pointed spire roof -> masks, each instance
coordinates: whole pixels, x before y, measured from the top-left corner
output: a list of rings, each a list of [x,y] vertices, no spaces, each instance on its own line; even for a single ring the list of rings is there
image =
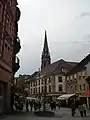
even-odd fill
[[[47,54],[48,55],[49,55],[49,51],[47,39],[47,34],[45,29],[45,35],[44,42],[43,55]]]
[[[47,33],[45,29],[45,33],[44,44],[44,48],[47,47],[48,47],[47,38]]]
[[[42,55],[41,60],[42,61],[41,65],[41,69],[45,67],[47,65],[51,63],[51,60],[49,51],[47,39],[47,34],[45,29],[45,33],[44,44]]]

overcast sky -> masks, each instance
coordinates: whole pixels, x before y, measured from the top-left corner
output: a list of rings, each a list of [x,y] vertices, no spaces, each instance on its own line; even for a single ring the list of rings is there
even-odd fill
[[[52,62],[57,61],[55,60],[63,59],[69,61],[79,61],[87,55],[90,51],[90,0],[18,0],[19,5],[21,12],[21,17],[19,23],[19,36],[21,41],[21,45],[22,47],[20,52],[18,55],[20,58],[21,65],[20,69],[17,74],[30,74],[32,73],[40,67],[40,62],[44,41],[44,34],[45,30],[47,31],[48,43],[49,45]]]

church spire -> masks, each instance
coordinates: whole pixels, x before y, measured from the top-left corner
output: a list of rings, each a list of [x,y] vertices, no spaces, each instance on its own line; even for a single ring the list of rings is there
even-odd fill
[[[44,46],[42,54],[42,56],[41,60],[42,58],[41,63],[41,69],[42,69],[51,63],[51,60],[49,51],[47,39],[47,34],[45,29],[45,35],[44,42]]]
[[[48,48],[47,38],[47,34],[45,29],[45,35],[44,44],[44,48],[47,47]]]

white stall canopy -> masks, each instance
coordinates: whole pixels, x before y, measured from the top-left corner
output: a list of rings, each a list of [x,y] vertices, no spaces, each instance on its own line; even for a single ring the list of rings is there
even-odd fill
[[[73,96],[75,96],[75,94],[64,94],[60,96],[56,99],[60,100],[64,100],[68,99]]]
[[[27,100],[36,100],[36,98],[30,97],[26,97]]]

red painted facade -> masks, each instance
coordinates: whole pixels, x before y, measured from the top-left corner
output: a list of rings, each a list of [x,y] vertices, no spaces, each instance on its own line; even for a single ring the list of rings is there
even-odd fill
[[[0,0],[0,14],[1,12],[0,17],[0,74],[2,73],[2,75],[0,75],[0,76],[0,81],[7,82],[11,80],[12,70],[12,51],[13,49],[12,44],[14,39],[15,21],[16,15],[15,17],[16,8],[17,0]],[[5,77],[6,75],[6,79]]]
[[[13,44],[15,39],[14,39],[16,35],[15,33],[16,31],[16,12],[17,4],[17,0],[0,0],[0,114],[4,112],[9,112],[9,111],[11,108],[11,88],[12,72],[13,74],[12,69],[12,60],[13,48]]]

